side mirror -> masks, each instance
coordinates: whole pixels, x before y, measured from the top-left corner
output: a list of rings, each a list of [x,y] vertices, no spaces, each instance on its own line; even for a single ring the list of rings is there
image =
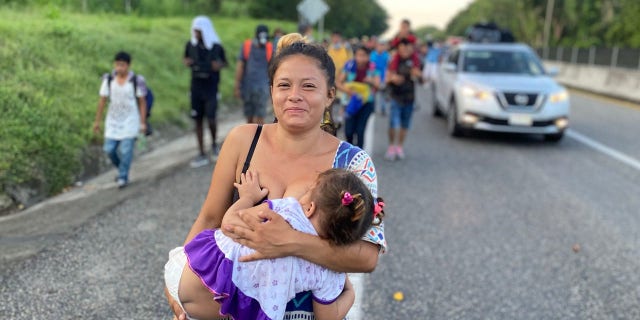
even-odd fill
[[[448,72],[456,72],[457,68],[457,65],[453,63],[447,62],[444,66],[444,70]]]
[[[557,67],[549,67],[548,69],[547,67],[546,73],[548,76],[553,77],[557,76],[559,73],[559,68]]]

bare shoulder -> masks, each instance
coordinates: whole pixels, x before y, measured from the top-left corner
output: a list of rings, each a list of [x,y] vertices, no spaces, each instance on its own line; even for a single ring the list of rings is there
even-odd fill
[[[251,141],[255,135],[258,125],[254,124],[243,124],[235,127],[229,132],[225,139],[225,143],[229,142],[230,144],[235,145],[242,143],[246,141]]]

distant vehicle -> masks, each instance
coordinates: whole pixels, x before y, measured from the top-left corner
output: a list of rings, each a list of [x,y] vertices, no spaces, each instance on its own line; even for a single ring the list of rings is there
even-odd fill
[[[551,78],[557,74],[557,70],[546,71],[534,51],[523,43],[501,43],[463,43],[450,49],[440,65],[435,82],[435,90],[432,112],[434,116],[446,115],[448,123],[448,131],[453,136],[461,136],[468,131],[477,130],[534,134],[542,134],[547,141],[560,141],[569,123],[570,102],[567,90]]]

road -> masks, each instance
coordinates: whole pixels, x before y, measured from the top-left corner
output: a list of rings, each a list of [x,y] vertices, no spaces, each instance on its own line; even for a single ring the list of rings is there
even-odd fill
[[[557,144],[542,141],[539,137],[496,134],[480,134],[460,139],[447,137],[445,120],[430,117],[425,106],[416,112],[406,147],[407,160],[391,162],[382,159],[386,146],[386,118],[376,115],[371,150],[379,175],[379,189],[387,204],[386,234],[390,249],[382,258],[375,272],[363,278],[362,319],[640,319],[640,196],[640,170],[611,154],[612,149],[632,160],[640,159],[640,108],[575,92],[572,96],[572,134]],[[133,185],[129,195],[117,204],[101,210],[70,230],[39,238],[45,249],[29,257],[0,265],[0,319],[114,319],[169,319],[169,312],[162,293],[162,273],[168,250],[182,242],[205,197],[212,168],[189,169],[186,165],[159,179],[143,181]],[[603,150],[577,139],[578,134],[608,148]],[[405,299],[397,302],[392,295],[399,290]],[[114,196],[114,190],[104,190],[104,197]]]
[[[570,137],[557,144],[546,143],[538,137],[497,134],[479,134],[469,138],[455,139],[447,136],[445,120],[432,118],[424,107],[415,116],[405,162],[376,162],[381,181],[380,194],[389,199],[386,235],[391,248],[367,282],[367,297],[363,308],[366,319],[640,319],[640,199],[640,171]],[[574,92],[572,96],[571,130],[640,160],[640,110]],[[374,159],[380,159],[384,151],[384,144],[377,144],[373,151]],[[393,301],[392,294],[397,291],[404,292],[404,301]]]

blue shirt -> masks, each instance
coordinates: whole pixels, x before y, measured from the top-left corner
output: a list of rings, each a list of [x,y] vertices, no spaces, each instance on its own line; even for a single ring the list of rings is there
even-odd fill
[[[378,70],[381,79],[381,83],[383,83],[385,79],[386,70],[388,65],[389,59],[390,57],[388,52],[384,50],[381,54],[376,51],[372,51],[370,55],[370,61],[376,64],[376,70]]]
[[[438,60],[441,53],[441,48],[437,47],[432,47],[430,48],[429,48],[425,61],[427,63],[438,63]]]

